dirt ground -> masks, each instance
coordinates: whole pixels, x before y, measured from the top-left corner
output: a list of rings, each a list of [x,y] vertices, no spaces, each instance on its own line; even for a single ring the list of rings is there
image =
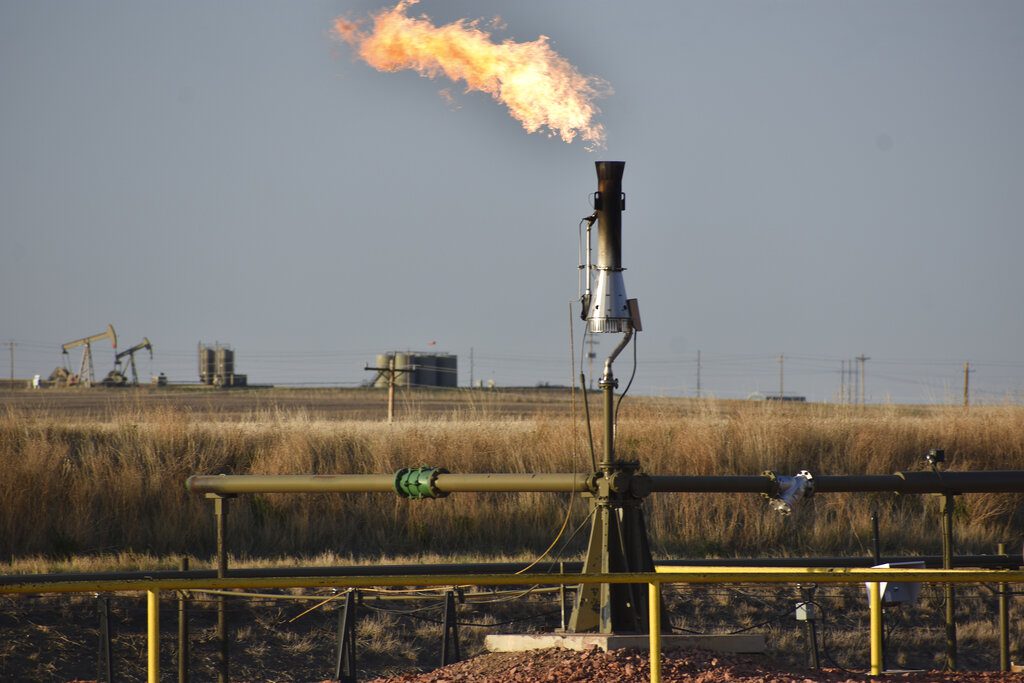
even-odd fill
[[[649,681],[650,669],[647,653],[624,650],[609,653],[553,650],[511,654],[485,654],[481,644],[488,633],[550,632],[561,625],[557,591],[511,599],[478,594],[458,605],[459,642],[465,660],[439,669],[444,597],[434,594],[417,597],[365,595],[356,611],[356,665],[359,681],[381,683],[592,683]],[[791,614],[781,613],[792,601],[767,587],[759,591],[686,590],[667,595],[674,630],[722,633],[744,631],[765,635],[770,650],[764,656],[726,656],[705,652],[665,652],[662,668],[664,681],[776,681],[782,683],[862,681],[867,663],[866,629],[858,595],[818,597],[835,615],[818,636],[824,670],[808,669],[804,633]],[[102,596],[0,596],[0,681],[97,681],[101,599],[109,599],[112,661],[115,681],[145,680],[146,612],[144,599],[131,593]],[[320,598],[310,601],[230,598],[228,604],[232,680],[256,683],[329,681],[336,661],[339,603],[334,601],[303,615]],[[916,611],[890,623],[890,667],[928,670],[941,665],[942,633],[934,611]],[[961,622],[960,665],[965,671],[957,674],[930,671],[890,677],[912,681],[1023,681],[1024,676],[990,672],[999,663],[990,634],[979,635],[980,622],[963,613]],[[216,681],[219,648],[214,597],[196,593],[189,603],[190,681]],[[178,619],[176,595],[164,596],[161,623],[161,667],[164,680],[176,680],[178,661]],[[987,621],[990,614],[974,599],[976,616]],[[286,591],[277,597],[299,597]]]
[[[644,683],[650,680],[650,661],[647,653],[627,649],[604,652],[597,650],[578,652],[553,649],[524,653],[498,653],[484,655],[423,674],[411,674],[373,679],[373,683]],[[839,682],[872,680],[870,676],[840,669],[798,670],[779,666],[764,658],[728,656],[706,652],[673,652],[663,655],[661,669],[663,683],[715,683],[721,681],[737,683],[801,683],[818,681]],[[1024,674],[1009,674],[974,672],[954,673],[935,671],[923,671],[914,673],[892,674],[886,678],[902,681],[938,682],[955,681],[1024,681]]]

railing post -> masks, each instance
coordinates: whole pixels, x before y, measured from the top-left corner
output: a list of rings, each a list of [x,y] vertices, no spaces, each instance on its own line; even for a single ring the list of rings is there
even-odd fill
[[[112,659],[112,653],[110,621],[110,597],[97,597],[97,601],[100,622],[99,631],[98,670],[98,680],[105,683],[113,683],[114,679]]]
[[[805,635],[807,642],[810,668],[814,670],[820,669],[819,655],[818,651],[816,627],[816,618],[817,606],[814,602],[814,596],[815,586],[798,585],[804,608],[804,617]]]
[[[999,636],[1000,671],[1005,672],[1010,671],[1009,634],[1009,589],[1007,583],[1002,582],[998,584],[998,614]],[[998,543],[997,555],[1006,556],[1006,543]]]
[[[878,582],[868,582],[870,618],[870,675],[875,676],[881,675],[882,671],[882,611],[881,588]]]
[[[955,617],[956,602],[954,585],[950,583],[945,583],[945,617],[946,651],[945,668],[950,671],[957,671],[957,633]],[[945,493],[943,500],[943,569],[952,569],[954,553],[953,532],[953,517],[955,502],[955,495],[951,493]]]
[[[650,645],[649,649],[650,669],[650,683],[661,683],[661,614],[660,583],[655,581],[648,584],[648,597],[649,631]]]
[[[566,587],[564,583],[559,583],[560,623],[561,631],[565,631],[567,626],[566,611]],[[564,576],[564,562],[559,562],[559,574]]]
[[[441,656],[441,667],[461,660],[457,615],[454,592],[449,590],[446,594],[443,624]]]
[[[356,612],[356,593],[355,589],[349,589],[346,594],[345,600],[339,613],[338,626],[338,647],[334,671],[334,679],[342,683],[356,683],[357,679],[356,664],[356,632],[355,628]]]
[[[147,683],[159,683],[160,676],[159,669],[159,640],[160,634],[159,617],[159,589],[152,589],[147,591],[147,653],[148,657],[147,678]]]
[[[217,578],[226,578],[228,570],[227,553],[227,528],[228,500],[235,496],[209,493],[205,497],[213,499],[216,525],[217,557]],[[227,634],[228,626],[226,599],[221,593],[217,598],[217,635],[220,647],[219,654],[219,660],[218,683],[229,683],[230,657]]]

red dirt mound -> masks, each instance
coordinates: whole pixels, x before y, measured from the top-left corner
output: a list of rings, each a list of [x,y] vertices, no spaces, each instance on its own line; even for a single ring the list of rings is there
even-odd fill
[[[519,653],[496,653],[481,656],[426,673],[373,679],[372,683],[646,683],[651,679],[647,653],[628,649],[605,652],[596,649],[582,652],[556,649]],[[773,669],[770,661],[760,658],[723,655],[705,652],[678,652],[665,655],[662,661],[662,678],[665,683],[716,683],[720,681],[735,683],[811,683],[819,681],[834,683],[871,680],[867,675],[833,669],[824,669],[817,671],[787,672]],[[973,672],[951,673],[933,671],[890,675],[893,680],[918,682],[977,681],[1024,681],[1024,674],[1001,674],[997,672]]]

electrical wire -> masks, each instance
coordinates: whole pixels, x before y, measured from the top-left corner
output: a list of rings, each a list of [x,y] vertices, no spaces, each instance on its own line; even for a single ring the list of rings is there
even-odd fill
[[[587,432],[590,454],[592,463],[593,471],[597,472],[597,465],[595,453],[593,436],[589,408],[589,404],[586,387],[586,378],[581,370],[580,377],[581,382],[585,419],[587,427]]]
[[[840,665],[830,654],[827,647],[827,640],[828,622],[826,618],[827,611],[821,604],[813,600],[805,601],[806,604],[811,604],[817,606],[821,615],[822,629],[821,628],[822,640],[822,653],[825,657],[834,667],[847,674],[860,675],[864,675],[869,672],[849,669]]]
[[[570,494],[564,519],[555,537],[543,553],[532,562],[515,573],[517,575],[525,573],[544,559],[558,543],[562,537],[570,521],[576,497],[576,492],[574,488]],[[572,408],[572,422],[574,426],[574,432],[571,467],[574,480],[577,473],[577,443],[575,431],[576,427],[575,412],[575,400],[573,391]],[[573,333],[572,305],[570,301],[569,307],[570,349],[572,372],[575,372],[574,342]],[[533,590],[536,586],[528,590]]]
[[[457,621],[453,623],[461,626],[488,628],[541,618],[544,618],[556,614],[560,614],[562,610],[552,610],[539,614],[516,618],[501,622],[496,622],[492,624],[476,622],[467,622]],[[363,606],[369,609],[381,613],[392,614],[428,623],[439,624],[445,623],[441,620],[410,613],[405,613],[367,605]],[[443,609],[445,605],[435,605],[430,609]]]

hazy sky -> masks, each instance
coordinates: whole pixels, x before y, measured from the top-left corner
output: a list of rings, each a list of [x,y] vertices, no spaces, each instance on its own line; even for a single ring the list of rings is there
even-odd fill
[[[384,350],[433,348],[459,354],[461,384],[469,383],[469,350],[474,349],[474,377],[507,385],[569,382],[568,303],[577,297],[577,225],[596,186],[594,160],[625,159],[624,263],[627,292],[640,301],[645,331],[639,335],[637,392],[680,396],[694,392],[697,349],[702,350],[704,391],[728,397],[778,390],[778,354],[786,354],[786,390],[824,401],[838,389],[840,360],[866,353],[869,398],[937,402],[960,394],[964,360],[976,366],[970,381],[982,399],[1024,395],[1024,230],[1024,3],[984,1],[609,2],[594,0],[421,2],[415,9],[437,22],[501,16],[508,28],[498,36],[523,41],[543,36],[583,73],[608,80],[615,92],[599,102],[608,148],[598,152],[526,131],[496,102],[446,81],[372,70],[330,32],[336,16],[362,17],[390,3],[374,1],[73,2],[0,0],[0,341],[15,340],[16,375],[47,374],[61,362],[59,344],[115,325],[124,348],[148,336],[157,354],[139,369],[194,382],[196,342],[230,342],[251,382],[355,384],[369,377],[362,365]],[[112,367],[112,353],[98,349],[98,374]],[[615,336],[601,335],[598,354],[609,352]],[[630,373],[629,353],[615,367],[622,378]]]

